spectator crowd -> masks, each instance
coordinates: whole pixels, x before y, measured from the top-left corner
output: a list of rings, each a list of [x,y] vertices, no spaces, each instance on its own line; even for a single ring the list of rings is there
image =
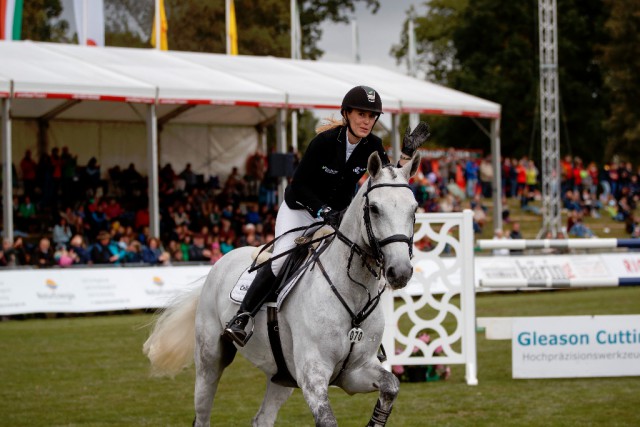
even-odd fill
[[[36,163],[28,149],[13,174],[14,189],[13,212],[15,227],[14,240],[3,239],[0,255],[0,266],[66,267],[76,265],[163,265],[188,262],[214,263],[232,249],[242,246],[259,246],[273,239],[276,213],[277,173],[270,169],[269,158],[258,151],[249,155],[242,171],[235,167],[223,183],[216,177],[205,178],[193,171],[189,163],[177,174],[170,163],[163,165],[159,173],[160,236],[150,236],[147,190],[147,179],[131,164],[124,168],[116,166],[103,173],[98,159],[92,158],[84,165],[79,165],[76,156],[66,148],[55,147],[48,153],[42,153]],[[561,190],[563,207],[566,211],[568,235],[579,237],[592,237],[592,233],[582,220],[586,216],[610,216],[613,221],[623,222],[630,236],[640,238],[640,228],[633,213],[640,194],[640,166],[635,170],[630,162],[613,162],[598,166],[594,161],[585,165],[580,158],[568,156],[561,161]],[[482,157],[477,153],[450,149],[437,156],[424,155],[420,170],[410,183],[423,212],[456,212],[468,207],[474,211],[474,231],[480,234],[488,221],[488,210],[482,200],[492,197],[493,166],[490,157]],[[525,157],[518,159],[506,157],[501,162],[503,199],[518,199],[521,210],[536,215],[541,213],[533,202],[541,198],[540,173],[534,161]],[[513,223],[509,236],[520,235],[518,225]],[[501,213],[506,223],[510,222],[508,209]]]

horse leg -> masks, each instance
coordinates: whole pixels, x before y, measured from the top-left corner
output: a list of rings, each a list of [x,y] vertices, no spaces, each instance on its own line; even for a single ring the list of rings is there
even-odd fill
[[[366,427],[381,427],[385,426],[395,400],[399,391],[399,380],[391,373],[387,371],[378,364],[371,363],[355,370],[344,372],[342,377],[337,385],[344,389],[348,394],[361,393],[365,393],[379,390],[379,396],[372,416]]]
[[[297,371],[296,377],[302,379],[298,381],[304,397],[314,417],[316,426],[329,427],[335,427],[338,425],[335,416],[329,403],[328,394],[329,379],[332,371],[328,367],[316,362],[310,361],[302,366],[302,369]]]
[[[210,424],[210,416],[213,403],[213,399],[217,390],[218,384],[224,369],[232,362],[237,350],[234,345],[221,339],[219,334],[206,332],[203,334],[197,334],[196,338],[195,357],[196,376],[195,383],[194,399],[196,415],[193,424],[194,427],[208,427]]]
[[[267,389],[263,401],[259,410],[253,420],[253,427],[270,427],[274,425],[280,408],[292,394],[293,388],[284,387],[272,382],[267,377]]]

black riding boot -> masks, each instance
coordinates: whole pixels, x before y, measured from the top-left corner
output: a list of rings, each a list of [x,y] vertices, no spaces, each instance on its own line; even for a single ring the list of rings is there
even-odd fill
[[[275,280],[270,264],[259,269],[252,283],[247,291],[238,311],[234,317],[229,322],[222,335],[227,339],[237,344],[238,346],[243,347],[251,336],[253,331],[247,333],[245,330],[250,318],[254,317],[271,291]]]

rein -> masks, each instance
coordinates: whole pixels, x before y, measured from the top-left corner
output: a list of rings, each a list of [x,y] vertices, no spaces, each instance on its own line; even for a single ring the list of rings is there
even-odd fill
[[[315,261],[335,295],[351,317],[352,328],[349,332],[348,336],[351,342],[349,352],[343,363],[340,371],[332,382],[336,381],[345,370],[356,343],[362,340],[364,334],[360,326],[375,310],[387,286],[383,286],[377,293],[376,296],[372,298],[368,288],[363,284],[354,279],[350,274],[352,262],[355,254],[359,255],[363,263],[376,280],[380,279],[383,271],[384,257],[381,248],[391,243],[398,242],[408,243],[410,257],[413,257],[413,234],[409,236],[398,234],[379,240],[375,236],[371,222],[369,194],[372,190],[385,187],[401,187],[412,190],[408,184],[380,184],[372,185],[369,179],[367,189],[363,196],[366,200],[364,206],[364,219],[367,235],[372,253],[360,247],[337,229],[332,238],[336,237],[350,248],[350,255],[348,260],[347,273],[350,280],[363,288],[367,293],[367,301],[360,311],[354,312],[331,280],[319,257],[320,253],[314,254]],[[378,271],[369,264],[368,259],[374,259]]]

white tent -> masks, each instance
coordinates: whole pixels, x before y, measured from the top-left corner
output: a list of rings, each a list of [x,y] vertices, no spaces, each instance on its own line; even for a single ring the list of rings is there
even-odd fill
[[[283,125],[285,109],[301,109],[338,108],[343,95],[353,86],[363,83],[377,89],[381,95],[385,111],[391,114],[393,124],[397,124],[397,114],[410,112],[492,118],[493,147],[497,146],[500,111],[500,105],[466,94],[374,66],[250,56],[240,56],[108,47],[102,48],[73,45],[24,41],[20,42],[0,42],[0,84],[5,188],[11,189],[11,118],[38,119],[38,123],[64,120],[138,122],[146,122],[147,171],[150,184],[151,233],[157,234],[159,225],[157,205],[158,125],[167,123],[260,126],[275,119],[278,127],[279,149],[283,149],[286,136]],[[4,190],[5,235],[12,236],[10,195]],[[393,151],[398,155],[399,143],[397,131],[392,129]]]

